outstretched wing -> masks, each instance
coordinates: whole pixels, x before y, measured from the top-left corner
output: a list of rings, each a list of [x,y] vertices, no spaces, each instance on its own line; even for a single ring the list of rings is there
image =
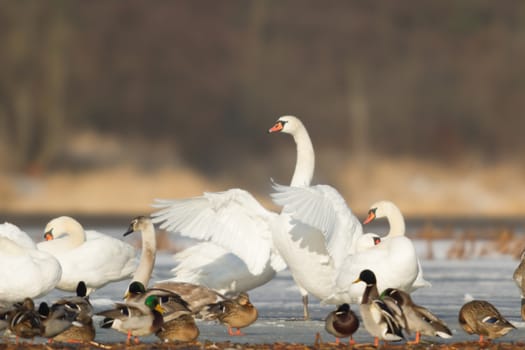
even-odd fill
[[[272,200],[277,204],[283,206],[283,212],[289,213],[293,218],[316,228],[322,232],[325,238],[327,249],[334,261],[335,267],[337,269],[346,256],[355,252],[356,242],[363,233],[362,225],[352,212],[340,194],[332,187],[328,185],[318,185],[307,187],[297,187],[280,185],[275,183],[273,185],[275,192],[271,194]]]
[[[241,258],[246,264],[251,273],[258,274],[263,271],[272,253],[272,236],[270,228],[271,221],[278,215],[267,210],[248,192],[240,189],[231,189],[223,192],[206,193],[202,196],[179,200],[156,200],[153,206],[161,209],[152,214],[153,221],[160,224],[160,227],[171,232],[179,233],[184,236],[206,241],[210,241],[230,251]]]

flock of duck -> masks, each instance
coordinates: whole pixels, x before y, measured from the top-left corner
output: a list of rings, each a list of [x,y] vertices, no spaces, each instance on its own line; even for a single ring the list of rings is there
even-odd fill
[[[138,337],[154,334],[163,341],[193,341],[200,335],[194,318],[218,321],[226,325],[230,335],[241,335],[240,330],[256,321],[258,313],[246,292],[270,281],[278,272],[288,268],[302,296],[304,318],[309,319],[308,296],[312,295],[324,303],[338,306],[325,319],[326,330],[338,339],[351,336],[359,327],[359,319],[351,309],[349,304],[358,304],[362,324],[378,345],[379,341],[398,341],[406,339],[406,334],[415,333],[415,343],[419,342],[421,335],[448,338],[453,335],[445,323],[430,311],[412,301],[410,292],[431,285],[424,277],[413,243],[405,234],[405,224],[401,211],[390,201],[380,201],[371,206],[364,224],[385,216],[391,228],[386,236],[364,232],[362,225],[337,190],[327,184],[312,185],[315,159],[312,143],[304,124],[294,116],[282,116],[268,132],[291,134],[297,146],[296,166],[289,186],[273,183],[272,200],[282,208],[280,213],[266,210],[249,192],[236,188],[192,198],[170,200],[156,200],[153,205],[158,209],[149,217],[136,217],[124,235],[140,231],[142,235],[142,249],[139,259],[134,247],[123,241],[95,231],[86,230],[73,218],[64,216],[53,219],[44,228],[44,241],[36,244],[26,233],[8,222],[0,227],[0,329],[22,338],[44,337],[58,341],[94,341],[96,330],[93,320],[95,316],[100,318],[99,326],[125,333],[129,343]],[[465,332],[493,339],[504,335],[514,328],[488,301],[474,300],[460,308],[458,320]],[[155,265],[156,243],[154,223],[164,230],[202,241],[175,255],[174,277],[148,286]],[[90,294],[109,283],[131,278],[123,302],[115,303],[113,308],[95,313],[89,299]],[[76,293],[50,303],[42,302],[37,309],[33,299],[44,296],[54,288]],[[525,268],[525,262],[516,269],[514,279],[525,296],[525,285],[521,283]]]

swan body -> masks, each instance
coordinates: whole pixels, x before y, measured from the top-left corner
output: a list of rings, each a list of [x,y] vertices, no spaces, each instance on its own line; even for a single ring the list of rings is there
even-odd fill
[[[161,223],[160,227],[182,235],[210,242],[188,250],[175,258],[202,256],[202,261],[193,258],[180,264],[174,270],[176,276],[172,281],[183,281],[202,284],[225,293],[237,293],[249,290],[261,285],[272,279],[276,272],[283,270],[286,266],[274,241],[275,235],[284,234],[282,224],[278,222],[279,215],[266,210],[249,192],[235,188],[222,192],[206,193],[202,196],[180,200],[156,200],[153,206],[161,209],[152,215],[155,223]],[[292,134],[298,145],[298,149],[309,149],[309,152],[298,153],[298,159],[292,181],[299,182],[310,181],[313,170],[310,159],[313,159],[313,150],[304,126],[297,117],[285,116],[280,118],[270,132],[280,131]]]
[[[382,290],[389,288],[394,288],[409,292],[421,287],[431,285],[423,279],[421,267],[413,243],[408,237],[404,236],[405,230],[404,220],[400,211],[392,202],[380,201],[372,205],[366,223],[376,218],[386,217],[390,225],[390,233],[385,237],[381,238],[381,243],[371,248],[347,256],[339,268],[334,293],[322,302],[327,303],[359,303],[363,294],[364,288],[363,284],[354,284],[353,282],[359,275],[362,270],[369,269],[374,272],[377,282],[377,289]]]
[[[267,211],[247,192],[239,189],[232,189],[227,191],[215,193],[207,193],[203,196],[184,200],[170,201],[157,200],[154,206],[162,209],[153,214],[155,222],[161,223],[161,228],[200,240],[207,240],[222,247],[243,260],[256,282],[245,283],[251,286],[269,281],[275,275],[269,268],[278,271],[287,265],[303,297],[305,318],[308,318],[308,292],[321,299],[330,295],[333,289],[335,278],[334,262],[327,250],[323,234],[316,228],[298,221],[285,209],[280,215]],[[269,131],[271,133],[281,132],[291,134],[297,146],[297,156],[295,169],[291,182],[291,187],[303,187],[311,185],[315,162],[314,150],[308,133],[302,122],[294,116],[281,116]],[[240,278],[232,280],[236,286]],[[216,287],[207,282],[205,285]],[[243,291],[238,287],[235,292]],[[177,271],[182,274],[182,267]],[[243,276],[244,281],[249,276]],[[210,272],[211,267],[206,265]]]
[[[34,298],[42,296],[53,290],[60,280],[62,273],[62,269],[57,259],[50,254],[36,249],[36,245],[28,235],[22,231],[16,226],[9,223],[0,224],[0,279],[2,282],[0,285],[0,304],[11,304],[17,301],[22,301],[25,297]]]
[[[85,231],[78,221],[70,217],[64,216],[51,220],[46,226],[46,236],[51,235],[52,239],[37,244],[38,249],[50,253],[56,257],[62,267],[62,276],[56,288],[68,291],[75,291],[79,281],[84,281],[89,291],[100,288],[111,282],[130,278],[136,268],[137,261],[135,248],[125,242],[92,230]]]

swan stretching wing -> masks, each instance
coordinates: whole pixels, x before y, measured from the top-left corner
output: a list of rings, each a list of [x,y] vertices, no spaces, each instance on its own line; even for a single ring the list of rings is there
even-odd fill
[[[246,264],[251,273],[258,274],[262,272],[272,253],[271,222],[278,215],[267,210],[248,192],[240,189],[231,189],[223,192],[207,193],[200,197],[180,200],[156,200],[154,207],[163,208],[153,214],[154,222],[162,222],[160,227],[172,232],[178,232],[185,236],[201,240],[209,240],[227,249],[241,258]]]
[[[319,229],[324,235],[326,242],[326,247],[333,260],[335,269],[337,270],[347,255],[355,253],[356,243],[363,233],[362,225],[352,212],[341,195],[333,187],[326,185],[319,185],[304,187],[285,186],[274,183],[273,187],[276,192],[271,194],[274,203],[283,206],[283,212],[287,213],[297,220]]]
[[[257,287],[269,281],[275,275],[276,271],[284,270],[286,266],[278,255],[274,255],[281,261],[281,266],[276,266],[274,269],[269,262],[262,272],[255,275],[250,272],[242,259],[229,251],[211,242],[200,242],[174,255],[174,259],[177,265],[171,270],[175,277],[169,279],[164,281],[185,282],[200,285],[216,290],[222,294],[237,294],[243,291],[247,291]]]

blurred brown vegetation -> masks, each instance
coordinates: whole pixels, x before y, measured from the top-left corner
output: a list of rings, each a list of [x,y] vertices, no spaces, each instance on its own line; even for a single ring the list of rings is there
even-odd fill
[[[292,114],[300,116],[308,127],[318,154],[320,176],[335,181],[338,168],[350,155],[358,160],[373,155],[434,160],[447,167],[473,158],[485,163],[510,161],[521,163],[525,152],[525,98],[525,3],[520,1],[418,1],[317,1],[197,0],[175,1],[27,1],[0,2],[0,145],[3,170],[35,174],[92,169],[129,161],[147,169],[188,166],[210,176],[235,176],[239,185],[260,179],[259,189],[268,189],[268,173],[260,170],[272,166],[271,175],[284,182],[292,171],[293,150],[283,136],[269,141],[265,131],[279,115]],[[287,144],[284,157],[278,155]]]

